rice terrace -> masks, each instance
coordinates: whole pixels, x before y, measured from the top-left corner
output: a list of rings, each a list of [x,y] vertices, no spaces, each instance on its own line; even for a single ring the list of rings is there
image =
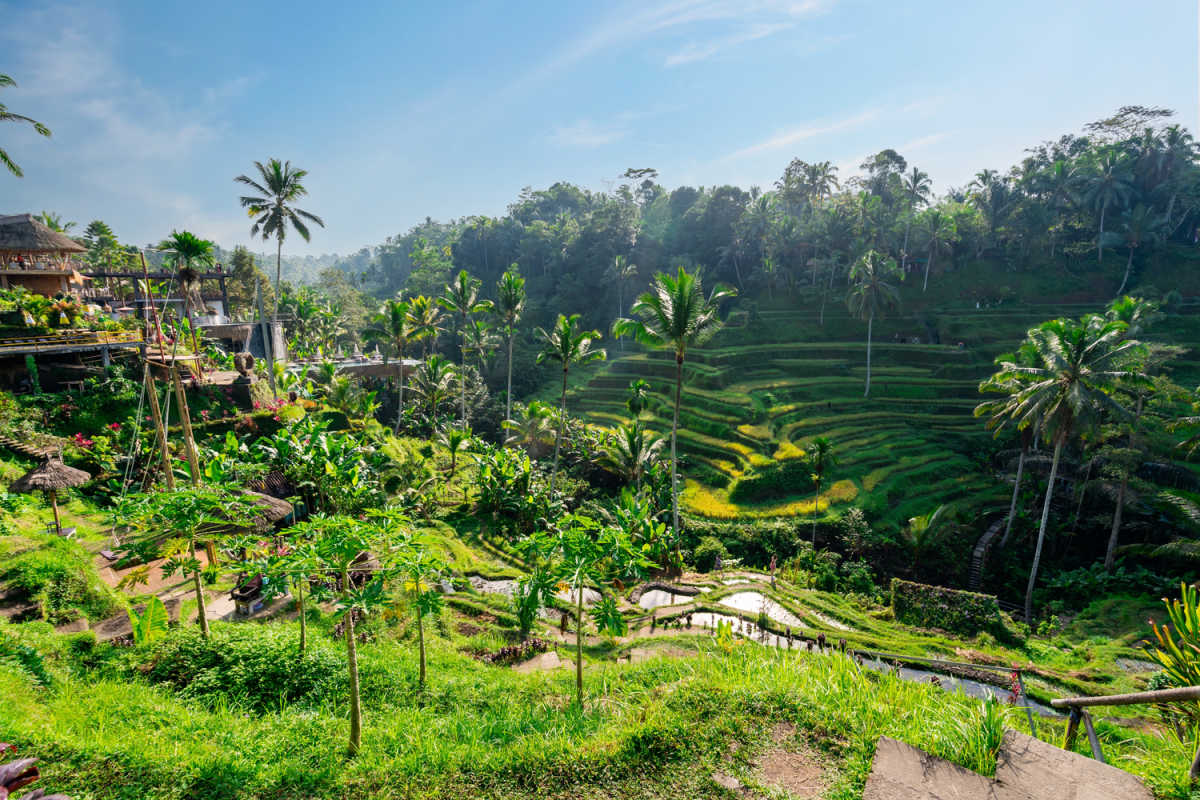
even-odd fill
[[[1062,4],[864,6],[848,0],[348,7],[85,3],[0,0],[0,272],[0,800],[194,800],[358,798],[763,798],[775,800],[1195,800],[1200,797],[1200,172],[1197,7],[1179,2]]]

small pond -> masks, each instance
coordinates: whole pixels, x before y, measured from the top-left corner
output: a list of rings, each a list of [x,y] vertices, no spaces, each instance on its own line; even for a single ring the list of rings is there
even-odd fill
[[[897,667],[876,659],[863,659],[863,666],[882,672],[899,672],[899,676],[904,680],[921,683],[931,683],[934,677],[944,691],[956,691],[977,699],[985,699],[993,697],[1007,704],[1010,694],[1008,690],[967,678],[947,675],[904,665]],[[1026,698],[1025,704],[1040,716],[1055,717],[1063,717],[1061,713],[1030,698]]]

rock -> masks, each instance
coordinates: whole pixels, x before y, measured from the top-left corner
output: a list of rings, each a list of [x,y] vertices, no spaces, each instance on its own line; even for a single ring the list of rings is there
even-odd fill
[[[80,618],[55,627],[56,632],[66,634],[82,632],[89,630],[89,621],[85,618]]]
[[[878,740],[873,768],[863,792],[863,800],[981,800],[1035,800],[1030,795],[999,792],[996,783],[990,779],[901,742],[885,736]]]
[[[1059,800],[1153,800],[1153,795],[1136,777],[1122,770],[1059,748],[1010,729],[1005,733],[997,764],[996,777],[998,781],[1024,787],[1033,795]]]
[[[732,792],[738,792],[742,789],[742,785],[741,781],[734,777],[723,773],[714,773],[712,776],[713,781],[722,787]]]

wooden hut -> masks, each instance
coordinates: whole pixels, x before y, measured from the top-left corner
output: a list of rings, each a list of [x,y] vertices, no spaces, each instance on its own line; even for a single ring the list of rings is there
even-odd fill
[[[0,216],[0,288],[24,287],[33,292],[49,297],[59,294],[76,294],[88,278],[79,273],[70,255],[85,252],[85,248],[66,235],[54,231],[30,214]]]

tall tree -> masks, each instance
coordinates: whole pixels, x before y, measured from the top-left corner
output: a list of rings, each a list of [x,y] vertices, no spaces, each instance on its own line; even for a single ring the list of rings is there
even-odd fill
[[[1117,298],[1123,295],[1131,273],[1134,253],[1143,247],[1153,245],[1157,241],[1166,220],[1145,204],[1139,203],[1122,216],[1121,230],[1114,238],[1129,250],[1122,282],[1117,291]]]
[[[953,244],[956,234],[954,219],[937,208],[932,208],[923,214],[921,234],[925,237],[927,253],[922,289],[923,292],[927,290],[928,278],[933,264],[937,255],[943,252],[952,252]]]
[[[47,126],[29,117],[8,111],[6,104],[0,103],[0,122],[25,123],[31,125],[36,132],[45,137],[51,137],[51,131]],[[0,164],[4,165],[10,173],[19,178],[23,176],[23,171],[12,159],[6,150],[0,146]],[[8,75],[0,74],[0,89],[8,87],[13,88],[17,86],[15,80]]]
[[[214,243],[200,238],[188,231],[172,231],[172,235],[158,244],[158,249],[165,254],[167,262],[174,267],[185,304],[185,310],[189,321],[194,315],[206,312],[200,291],[201,285],[200,275],[195,266],[204,265],[211,266],[214,262]]]
[[[717,284],[706,299],[700,274],[688,273],[681,265],[675,276],[660,272],[653,279],[650,290],[640,295],[630,311],[636,319],[620,318],[613,323],[613,335],[619,338],[629,334],[646,346],[673,350],[676,364],[676,381],[671,440],[671,470],[673,533],[674,541],[679,542],[677,434],[683,379],[683,371],[687,350],[710,339],[724,325],[719,315],[720,302],[737,295],[735,290]]]
[[[1054,447],[1051,467],[1025,599],[1026,622],[1032,622],[1033,598],[1062,451],[1072,437],[1096,424],[1105,411],[1124,419],[1129,413],[1111,393],[1120,382],[1139,378],[1131,360],[1141,347],[1137,341],[1125,338],[1126,323],[1091,315],[1078,321],[1065,319],[1052,320],[1030,330],[1027,337],[1028,353],[1035,361],[1034,367],[1007,360],[984,385],[985,390],[1003,392],[1008,396],[990,409],[998,427],[1010,421],[1020,428],[1034,427],[1048,437]]]
[[[899,305],[900,299],[899,288],[892,280],[903,280],[903,273],[894,260],[870,249],[851,268],[849,278],[852,284],[847,299],[849,310],[856,316],[868,322],[866,375],[864,397],[869,397],[871,370],[871,350],[874,319]]]
[[[827,472],[837,463],[832,444],[827,437],[819,436],[805,446],[805,456],[815,488],[812,533],[812,546],[815,554],[816,542],[817,523],[819,516],[819,500],[822,484]]]
[[[932,185],[928,174],[914,166],[911,171],[903,176],[903,184],[907,205],[907,215],[905,221],[905,232],[903,244],[901,249],[902,257],[901,267],[905,269],[907,262],[909,237],[912,217],[918,207],[927,203],[930,197]]]
[[[261,235],[264,241],[275,238],[277,245],[277,264],[275,290],[279,296],[281,276],[281,250],[289,226],[307,242],[311,240],[308,221],[324,228],[324,221],[314,214],[296,207],[295,203],[308,193],[302,182],[308,174],[306,170],[291,167],[290,161],[282,162],[278,159],[270,159],[265,165],[258,161],[253,162],[259,174],[256,180],[244,174],[236,177],[235,181],[250,187],[259,196],[241,196],[240,203],[254,220],[251,229],[251,236]]]
[[[73,221],[64,222],[60,214],[43,210],[40,215],[37,215],[37,219],[54,231],[59,233],[68,234],[72,228],[76,227],[77,223]]]
[[[554,361],[560,364],[562,373],[559,425],[556,436],[551,482],[551,490],[553,490],[557,474],[562,440],[567,415],[566,408],[567,382],[571,364],[580,364],[606,359],[606,350],[592,346],[602,336],[598,330],[583,330],[580,325],[581,314],[574,314],[568,317],[559,313],[554,325],[549,331],[539,328],[538,333],[543,342],[543,348],[537,357],[537,362]]]
[[[493,308],[507,341],[507,372],[505,420],[511,419],[512,399],[513,347],[516,330],[524,310],[526,297],[525,280],[518,271],[518,265],[514,263],[502,274],[497,287],[497,300]]]
[[[438,337],[444,330],[442,323],[443,316],[441,306],[426,295],[419,295],[408,301],[409,307],[408,315],[412,329],[412,340],[418,340],[422,342],[422,358],[428,356],[431,350],[436,351]]]
[[[458,332],[460,337],[461,409],[461,424],[464,428],[467,424],[466,413],[466,376],[468,343],[467,338],[467,326],[472,315],[492,311],[493,305],[491,301],[480,299],[479,292],[482,282],[474,278],[465,270],[461,270],[453,281],[445,287],[443,295],[438,299],[438,303],[447,310],[459,316]]]
[[[617,288],[618,308],[616,318],[624,317],[624,288],[627,283],[637,276],[638,272],[637,265],[629,262],[624,255],[616,255],[609,271],[609,275],[613,280]]]
[[[405,380],[405,367],[404,360],[408,343],[414,335],[409,303],[399,297],[385,300],[377,314],[373,317],[371,326],[366,332],[367,340],[385,343],[386,348],[385,353],[390,351],[396,355],[398,367],[397,413],[394,432],[398,434],[401,426],[403,415]]]
[[[1099,213],[1099,227],[1097,242],[1098,263],[1102,261],[1105,219],[1108,208],[1122,208],[1127,202],[1135,189],[1129,177],[1127,162],[1115,152],[1108,152],[1103,156],[1087,179],[1085,200],[1090,207]]]

